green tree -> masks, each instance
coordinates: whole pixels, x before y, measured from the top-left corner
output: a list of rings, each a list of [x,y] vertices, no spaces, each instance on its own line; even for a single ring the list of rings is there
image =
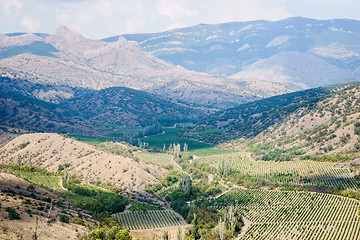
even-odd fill
[[[189,194],[192,192],[192,182],[190,176],[184,173],[183,173],[180,180],[179,184],[179,188],[183,190],[184,193]]]
[[[90,232],[90,236],[84,239],[93,240],[130,240],[132,239],[130,235],[128,230],[124,230],[119,223],[110,218],[107,218],[102,221],[99,225],[99,226],[95,228]]]

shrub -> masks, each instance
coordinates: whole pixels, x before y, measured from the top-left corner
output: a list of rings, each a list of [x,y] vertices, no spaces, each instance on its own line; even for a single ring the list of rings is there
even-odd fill
[[[60,222],[69,223],[70,221],[69,217],[66,215],[62,214],[60,215],[59,216]]]
[[[20,219],[20,214],[15,211],[15,209],[8,207],[5,209],[8,213],[8,216],[10,220]]]

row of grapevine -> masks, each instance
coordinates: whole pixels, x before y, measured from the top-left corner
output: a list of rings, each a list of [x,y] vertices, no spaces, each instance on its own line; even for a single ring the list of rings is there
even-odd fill
[[[125,229],[134,230],[156,229],[157,228],[174,227],[179,226],[186,225],[186,223],[181,216],[174,212],[169,210],[153,210],[149,211],[126,211],[122,213],[118,213],[113,215],[114,219],[120,222]]]
[[[248,160],[244,155],[238,153],[230,154],[205,157],[199,160],[216,166],[223,160],[231,161],[231,168],[244,174],[248,174],[253,176],[262,177],[269,181],[296,184],[318,184],[322,183],[329,186],[334,186],[341,185],[348,189],[356,191],[360,189],[360,184],[349,170],[344,168],[333,168],[334,164],[329,162],[301,161],[278,162],[266,161],[256,161]]]
[[[251,226],[247,230],[241,239],[350,239],[360,239],[360,227],[359,202],[356,200],[328,194],[304,192],[292,192],[257,190],[249,190],[237,188],[232,190],[216,199],[201,200],[198,204],[208,204],[216,208],[220,209],[231,205],[236,207],[242,216],[252,222]]]

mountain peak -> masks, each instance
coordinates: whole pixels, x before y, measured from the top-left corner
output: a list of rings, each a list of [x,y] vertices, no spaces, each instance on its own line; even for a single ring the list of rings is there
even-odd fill
[[[64,25],[60,26],[59,26],[56,31],[56,33],[65,32],[66,32],[70,31],[68,27]]]
[[[59,40],[63,42],[69,42],[78,43],[82,41],[86,40],[86,38],[76,31],[68,28],[68,27],[64,25],[59,27],[58,27],[55,33],[51,34],[47,39],[53,42],[58,42]]]

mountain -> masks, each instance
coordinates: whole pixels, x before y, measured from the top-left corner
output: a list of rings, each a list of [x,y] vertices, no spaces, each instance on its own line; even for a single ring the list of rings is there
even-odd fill
[[[288,90],[299,90],[314,87],[324,86],[329,83],[338,83],[358,78],[354,71],[360,66],[360,22],[356,20],[345,19],[319,20],[297,17],[276,21],[263,21],[235,22],[211,25],[203,24],[186,28],[180,28],[160,33],[140,34],[127,34],[122,36],[130,41],[137,41],[144,50],[169,63],[181,66],[192,71],[203,72],[214,76],[229,77],[237,77],[236,81],[229,78],[229,82],[244,82],[251,87],[250,80],[255,81],[263,80],[269,86],[271,82],[278,83],[280,81],[291,82]],[[312,74],[318,66],[322,74],[315,75],[311,85],[306,83],[310,81],[307,77]],[[118,37],[103,39],[108,42],[115,41]],[[294,55],[301,64],[291,59]],[[299,76],[299,68],[304,73]],[[344,76],[336,80],[334,76]],[[277,85],[274,90],[282,90]],[[303,65],[304,61],[309,65]],[[253,86],[253,90],[257,87]]]
[[[193,138],[199,138],[204,141],[211,142],[224,142],[244,137],[245,138],[249,138],[254,137],[260,134],[270,127],[277,123],[282,121],[291,114],[302,108],[313,108],[322,98],[331,93],[330,89],[324,88],[317,88],[267,98],[244,104],[218,112],[214,114],[206,116],[199,120],[195,127],[195,131],[187,133]],[[216,129],[221,131],[215,131],[210,135],[206,134],[206,130],[213,130]],[[202,133],[204,131],[204,136]]]
[[[40,36],[34,34],[0,35],[0,68],[5,76],[8,71],[13,72],[19,77],[25,78],[31,81],[44,84],[52,84],[95,89],[119,86],[141,90],[161,96],[161,97],[191,104],[195,106],[211,109],[224,107],[224,102],[240,103],[259,98],[256,94],[243,87],[229,82],[225,79],[216,78],[206,74],[189,71],[179,66],[171,65],[147,53],[134,41],[128,41],[121,37],[114,42],[106,42],[87,39],[77,32],[63,26],[58,28],[56,32],[48,36]]]
[[[138,128],[152,125],[154,121],[159,121],[164,124],[172,124],[177,121],[180,121],[199,116],[200,112],[186,106],[170,102],[164,99],[160,99],[148,93],[122,87],[116,87],[104,89],[99,91],[79,88],[37,84],[24,80],[5,77],[0,77],[0,123],[2,127],[22,129],[29,131],[41,131],[89,135],[102,136],[112,134],[112,136],[119,131],[124,134],[123,129],[127,127],[133,127]]]
[[[270,83],[278,83],[287,86],[287,88],[296,90],[301,89],[306,89],[335,84],[341,82],[347,82],[353,80],[355,77],[354,73],[349,69],[342,68],[329,63],[320,57],[310,53],[290,52],[282,52],[269,58],[258,61],[243,68],[243,70],[231,76],[231,78],[252,81],[263,82],[263,84]]]
[[[222,111],[204,118],[197,123],[193,129],[183,132],[184,136],[208,142],[217,143],[227,148],[250,151],[255,156],[263,160],[288,161],[295,158],[311,159],[321,161],[334,161],[355,160],[347,163],[347,167],[360,166],[359,148],[360,132],[360,100],[359,96],[360,84],[356,82],[342,85],[335,85],[330,87],[313,89],[271,97]],[[345,154],[346,158],[340,158]]]

